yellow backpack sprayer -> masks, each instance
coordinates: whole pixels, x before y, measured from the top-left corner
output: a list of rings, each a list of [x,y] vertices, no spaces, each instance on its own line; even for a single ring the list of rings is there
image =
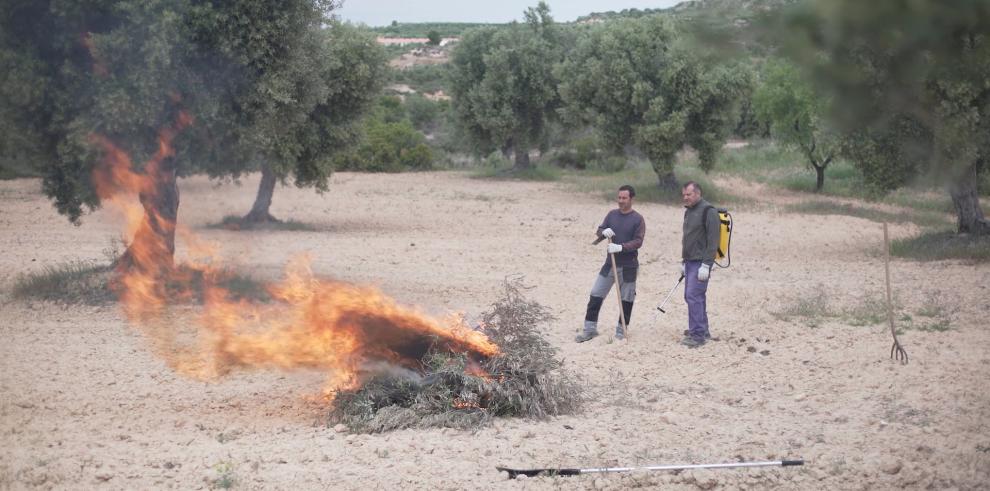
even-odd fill
[[[731,263],[730,249],[733,224],[732,215],[724,208],[717,208],[710,206],[704,210],[706,214],[709,209],[716,209],[719,219],[719,238],[714,259],[714,264],[722,268],[728,268]],[[657,310],[662,313],[666,313],[663,307],[676,290],[685,277],[682,273],[677,282],[662,302],[657,306]],[[724,264],[720,262],[724,260]]]
[[[717,208],[719,219],[719,243],[716,251],[715,260],[715,264],[723,268],[727,268],[731,265],[730,249],[732,229],[732,217],[726,208]],[[718,262],[723,259],[725,260],[725,265]]]

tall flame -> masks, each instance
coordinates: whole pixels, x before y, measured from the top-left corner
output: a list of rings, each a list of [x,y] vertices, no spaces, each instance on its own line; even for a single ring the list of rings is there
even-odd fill
[[[315,278],[309,268],[309,257],[299,257],[288,263],[284,280],[267,288],[276,302],[262,303],[238,299],[218,284],[223,275],[220,259],[187,229],[180,228],[150,205],[165,187],[162,180],[174,179],[174,173],[163,172],[163,163],[174,155],[172,142],[181,130],[194,122],[189,115],[181,111],[174,124],[159,132],[159,151],[137,172],[128,154],[104,136],[94,135],[91,141],[102,149],[105,157],[92,176],[98,195],[126,218],[129,263],[118,268],[116,290],[130,322],[148,336],[156,352],[180,373],[198,377],[220,376],[238,368],[319,369],[328,374],[326,393],[358,383],[363,369],[381,363],[417,370],[430,347],[467,354],[479,359],[498,354],[498,347],[480,332],[471,329],[457,316],[439,320],[398,304],[374,288]],[[202,282],[203,306],[191,334],[196,342],[188,343],[190,325],[184,322],[181,308],[169,308],[174,299],[193,296],[194,281]],[[172,250],[167,238],[174,232],[200,257],[181,267],[172,266]]]

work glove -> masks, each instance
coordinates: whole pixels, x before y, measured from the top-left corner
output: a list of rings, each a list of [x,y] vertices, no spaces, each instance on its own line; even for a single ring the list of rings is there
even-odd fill
[[[706,281],[709,279],[710,275],[711,266],[706,264],[702,264],[698,271],[698,281]]]
[[[680,275],[684,277],[686,273],[685,269],[685,265],[683,261],[679,266]]]
[[[603,236],[607,238],[611,238],[615,235],[614,231],[610,228],[606,228],[601,232]]]
[[[622,252],[622,244],[610,243],[607,249],[610,254]]]

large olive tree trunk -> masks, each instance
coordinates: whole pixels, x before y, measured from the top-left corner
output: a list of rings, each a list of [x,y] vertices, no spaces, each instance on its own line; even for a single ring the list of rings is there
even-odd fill
[[[528,148],[522,148],[518,146],[514,148],[514,163],[513,170],[524,170],[532,168],[530,160]]]
[[[176,168],[174,159],[166,158],[159,162],[154,162],[146,167],[145,172],[155,185],[139,191],[139,199],[145,211],[144,218],[127,249],[115,265],[118,271],[125,271],[136,268],[146,275],[156,278],[164,277],[174,269],[175,229],[179,204],[179,191],[176,179]]]
[[[262,165],[262,178],[259,185],[255,201],[250,212],[241,221],[245,223],[254,223],[275,222],[279,221],[271,215],[269,210],[271,205],[276,182],[277,180],[275,174],[268,165]]]
[[[990,222],[985,217],[979,203],[977,188],[978,182],[975,163],[969,167],[949,185],[949,192],[957,214],[958,222],[958,233],[968,233],[978,235],[985,235],[990,234]]]
[[[673,165],[669,163],[674,161],[675,155],[671,154],[669,155],[651,156],[651,165],[658,178],[658,186],[661,191],[679,196],[681,188],[673,169]]]

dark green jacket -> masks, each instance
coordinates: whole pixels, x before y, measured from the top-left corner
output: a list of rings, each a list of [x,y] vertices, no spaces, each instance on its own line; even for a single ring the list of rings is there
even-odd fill
[[[704,199],[700,199],[693,207],[685,209],[683,228],[682,251],[682,261],[700,261],[710,266],[714,263],[720,232],[719,228],[720,224],[718,213],[716,209]]]

